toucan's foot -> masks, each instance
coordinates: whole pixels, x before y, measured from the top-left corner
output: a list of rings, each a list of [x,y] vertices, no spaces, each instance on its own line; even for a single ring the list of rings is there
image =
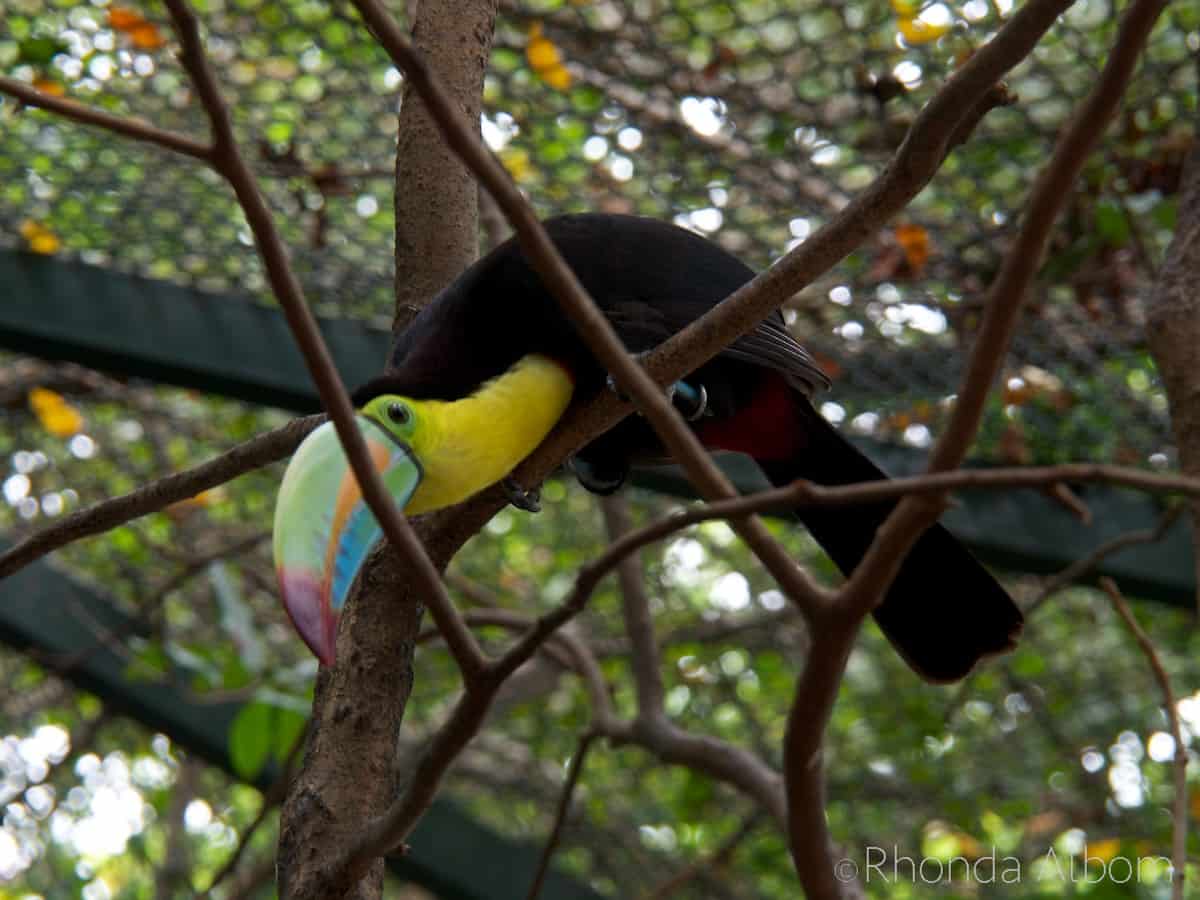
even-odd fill
[[[604,462],[575,456],[570,459],[569,464],[581,485],[590,492],[604,496],[612,495],[624,484],[629,472],[629,465],[625,460]]]
[[[686,381],[677,381],[668,387],[666,392],[668,397],[687,421],[695,421],[704,415],[707,409],[708,396],[706,389],[703,384],[693,385]],[[607,386],[622,402],[627,402],[631,399],[618,386],[611,373],[607,378]]]
[[[540,498],[540,489],[536,488],[525,490],[511,475],[502,480],[501,486],[505,493],[510,504],[526,512],[537,513],[541,511]]]

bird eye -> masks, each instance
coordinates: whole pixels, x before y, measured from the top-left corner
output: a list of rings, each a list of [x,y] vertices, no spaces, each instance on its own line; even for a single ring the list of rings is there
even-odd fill
[[[390,420],[396,424],[401,425],[407,424],[410,420],[411,416],[411,412],[407,406],[398,402],[391,402],[387,408],[387,414]]]

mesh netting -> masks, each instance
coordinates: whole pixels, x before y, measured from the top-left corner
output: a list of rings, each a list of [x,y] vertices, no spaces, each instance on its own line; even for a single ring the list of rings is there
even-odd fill
[[[902,19],[903,3],[665,1],[630,3],[504,3],[486,88],[484,134],[542,213],[596,209],[646,214],[692,226],[759,267],[814,232],[880,171],[918,109],[960,60],[994,33],[1011,9],[1003,0],[926,6],[917,19]],[[1008,83],[1020,102],[991,112],[904,216],[795,301],[794,331],[823,360],[836,382],[824,411],[857,432],[924,446],[936,428],[979,315],[979,300],[1013,234],[1022,199],[1058,128],[1091,84],[1115,31],[1116,10],[1111,3],[1077,3]],[[1007,391],[988,419],[978,453],[1011,462],[1087,457],[1166,466],[1172,461],[1166,410],[1141,338],[1141,299],[1170,233],[1188,111],[1196,105],[1189,56],[1200,43],[1196,9],[1180,3],[1164,13],[1115,133],[1088,164],[1010,359]],[[241,138],[267,189],[311,300],[320,313],[387,323],[390,309],[391,169],[401,77],[345,6],[312,1],[213,0],[200,11]],[[200,164],[0,101],[0,240],[123,271],[271,301],[246,226],[227,189]],[[63,9],[42,0],[5,0],[0,69],[94,105],[195,135],[205,134],[204,119],[173,53],[167,23],[100,2]]]

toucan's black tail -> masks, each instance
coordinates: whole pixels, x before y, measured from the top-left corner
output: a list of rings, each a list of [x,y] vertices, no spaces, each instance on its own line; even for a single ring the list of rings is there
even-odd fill
[[[934,525],[921,536],[902,566],[888,594],[874,613],[880,626],[904,658],[920,674],[931,681],[944,682],[962,679],[981,658],[1013,648],[1024,620],[1010,596],[984,568],[942,525]],[[826,486],[887,478],[885,474],[834,429],[804,399],[797,397],[795,405],[804,437],[804,448],[796,457],[785,460],[757,460],[766,477],[778,487],[801,477]],[[868,505],[812,507],[797,511],[797,516],[843,572],[851,572],[864,555],[877,530],[895,504],[890,502]]]

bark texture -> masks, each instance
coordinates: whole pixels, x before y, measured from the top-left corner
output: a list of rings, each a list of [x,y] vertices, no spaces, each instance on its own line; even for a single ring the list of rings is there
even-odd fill
[[[392,333],[399,333],[418,310],[474,260],[478,251],[479,223],[476,180],[445,143],[420,98],[406,82],[401,106],[396,169],[395,214],[396,312]],[[412,31],[413,45],[426,59],[469,122],[478,123],[481,111],[483,81],[491,49],[497,6],[496,0],[421,0],[416,6]]]
[[[376,859],[364,872],[332,873],[328,865],[366,822],[383,812],[399,791],[398,736],[412,686],[415,645],[424,609],[423,600],[395,554],[386,548],[373,554],[346,605],[339,628],[336,666],[320,671],[315,694],[309,744],[303,768],[291,787],[282,812],[277,867],[278,895],[285,900],[379,900],[383,895],[384,864]],[[396,315],[392,332],[398,332],[425,303],[475,259],[478,245],[477,189],[473,178],[446,147],[420,100],[406,88],[400,112],[396,173]],[[421,0],[414,11],[414,42],[472,122],[478,122],[496,12],[496,0]],[[456,533],[430,547],[433,561],[441,570],[469,535]]]
[[[1171,423],[1183,472],[1192,477],[1200,476],[1200,295],[1195,286],[1200,273],[1200,139],[1196,139],[1185,166],[1181,184],[1176,231],[1151,292],[1147,306],[1147,335],[1150,349],[1164,383],[1169,403]],[[1193,534],[1196,583],[1200,587],[1200,501],[1192,501]],[[1198,595],[1196,612],[1200,615],[1200,599]]]

